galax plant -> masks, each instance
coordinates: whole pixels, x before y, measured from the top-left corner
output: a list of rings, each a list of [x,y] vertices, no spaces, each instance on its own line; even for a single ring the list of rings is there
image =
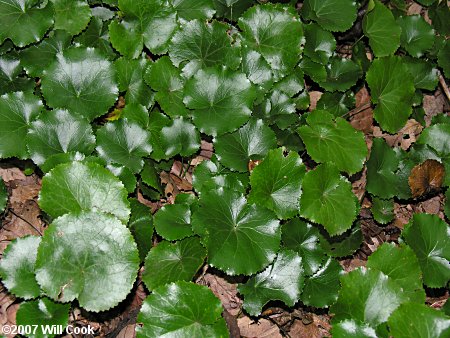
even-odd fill
[[[231,276],[248,276],[238,288],[246,314],[257,317],[269,301],[278,300],[287,305],[326,309],[332,315],[332,337],[450,337],[449,303],[441,311],[425,306],[425,288],[445,288],[450,278],[450,240],[448,224],[436,215],[416,213],[402,232],[399,243],[384,243],[369,258],[366,266],[344,274],[337,258],[352,255],[363,241],[358,215],[361,206],[349,182],[364,171],[367,175],[367,196],[371,199],[373,216],[380,225],[392,221],[394,201],[412,200],[446,190],[445,215],[450,218],[450,118],[441,113],[425,124],[422,94],[432,92],[450,76],[450,14],[445,0],[419,0],[428,16],[408,15],[404,1],[306,0],[297,4],[293,1],[213,0],[0,0],[0,158],[31,159],[43,176],[39,204],[50,223],[42,237],[31,236],[11,241],[0,262],[2,282],[12,294],[23,300],[17,313],[17,324],[67,324],[70,306],[79,306],[94,313],[111,309],[126,298],[135,283],[140,266],[144,265],[143,281],[150,292],[138,316],[137,337],[228,337],[221,304],[209,289],[191,282],[205,263]],[[136,200],[137,190],[153,201],[163,197],[159,173],[170,168],[175,159],[188,163],[199,151],[201,140],[212,142],[215,155],[196,166],[193,179],[194,193],[177,194],[174,204],[167,204],[154,214]],[[363,133],[347,122],[355,105],[355,93],[365,85],[370,92],[374,120],[384,133],[396,134],[411,117],[425,127],[409,150],[389,146],[383,138],[369,135],[370,153]],[[310,109],[309,89],[324,92],[315,109]],[[0,208],[4,209],[8,194],[0,182]],[[418,171],[419,187],[411,172]],[[249,172],[249,163],[260,163]],[[156,233],[160,243],[151,245]],[[45,336],[40,330],[34,336]]]

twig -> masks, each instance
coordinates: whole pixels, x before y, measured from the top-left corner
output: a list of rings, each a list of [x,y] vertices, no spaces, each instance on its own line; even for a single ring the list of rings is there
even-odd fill
[[[30,222],[14,212],[12,208],[7,209],[15,216],[17,217],[29,225],[41,236],[43,235],[39,229],[38,229]]]
[[[440,71],[438,71],[438,75],[440,84],[448,100],[450,101],[450,92],[445,80]]]
[[[370,102],[358,107],[353,109],[346,113],[341,116],[342,118],[348,115],[351,117],[352,117],[358,114],[367,109],[371,106],[371,104]]]

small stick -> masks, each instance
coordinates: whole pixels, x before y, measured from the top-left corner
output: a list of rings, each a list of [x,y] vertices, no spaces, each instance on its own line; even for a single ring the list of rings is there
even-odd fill
[[[438,71],[438,75],[440,84],[443,89],[444,92],[448,100],[450,101],[450,92],[448,87],[443,76],[442,75],[440,71]]]
[[[357,114],[367,109],[371,106],[371,104],[370,102],[361,106],[349,111],[341,116],[342,118],[348,115],[351,117],[352,117]]]
[[[28,224],[29,225],[41,236],[43,235],[34,225],[27,220],[22,217],[14,212],[13,209],[9,208],[8,210],[15,216],[17,217]]]

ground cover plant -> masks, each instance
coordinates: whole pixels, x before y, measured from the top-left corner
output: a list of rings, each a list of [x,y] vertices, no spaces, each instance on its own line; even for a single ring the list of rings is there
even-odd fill
[[[236,337],[240,336],[335,337],[450,337],[448,292],[450,248],[450,131],[448,79],[450,75],[450,12],[444,0],[399,1],[307,0],[299,1],[205,0],[0,0],[0,208],[2,215],[0,275],[4,287],[0,304],[0,325],[94,325],[97,336],[118,337]],[[39,328],[34,332],[18,332],[30,337],[51,337]]]

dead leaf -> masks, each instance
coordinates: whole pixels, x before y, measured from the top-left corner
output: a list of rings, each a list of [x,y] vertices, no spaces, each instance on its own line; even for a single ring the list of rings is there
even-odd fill
[[[429,159],[424,162],[420,164],[415,166],[411,171],[411,173],[408,179],[408,183],[410,187],[412,195],[415,198],[422,196],[433,191],[437,190],[442,186],[443,180],[445,176],[445,169],[443,165],[439,162],[433,159]]]
[[[404,150],[407,150],[417,139],[423,129],[423,127],[420,123],[413,119],[410,119],[401,130],[400,129],[396,135],[392,135],[385,133],[378,127],[373,127],[373,137],[380,137],[384,138],[387,144],[392,147],[400,147]]]
[[[266,319],[259,319],[258,321],[254,321],[248,317],[243,317],[238,319],[238,324],[240,331],[242,337],[251,338],[282,338],[278,326]]]
[[[441,114],[445,111],[444,110],[446,99],[444,95],[443,96],[440,90],[439,90],[434,94],[436,95],[424,95],[423,102],[423,106],[425,113],[425,117],[424,117],[426,125],[426,126],[430,126],[432,118],[437,115]]]
[[[311,91],[309,92],[310,102],[309,111],[312,111],[316,109],[317,105],[317,103],[323,94],[322,92],[318,91]]]
[[[315,314],[311,314],[312,322],[307,324],[302,320],[295,320],[289,331],[289,336],[293,338],[314,338],[331,337],[330,330],[331,330],[331,326],[328,321],[324,316],[320,316]]]
[[[417,3],[413,2],[412,2],[410,6],[409,6],[407,10],[407,14],[408,16],[413,15],[421,14],[423,7]]]
[[[368,107],[359,111],[358,111],[351,115],[350,119],[350,123],[355,129],[363,131],[366,134],[371,133],[373,126],[373,110],[370,104],[371,98],[370,100],[370,95],[366,87],[362,87],[355,95],[356,107],[355,109],[359,109],[361,107]]]

